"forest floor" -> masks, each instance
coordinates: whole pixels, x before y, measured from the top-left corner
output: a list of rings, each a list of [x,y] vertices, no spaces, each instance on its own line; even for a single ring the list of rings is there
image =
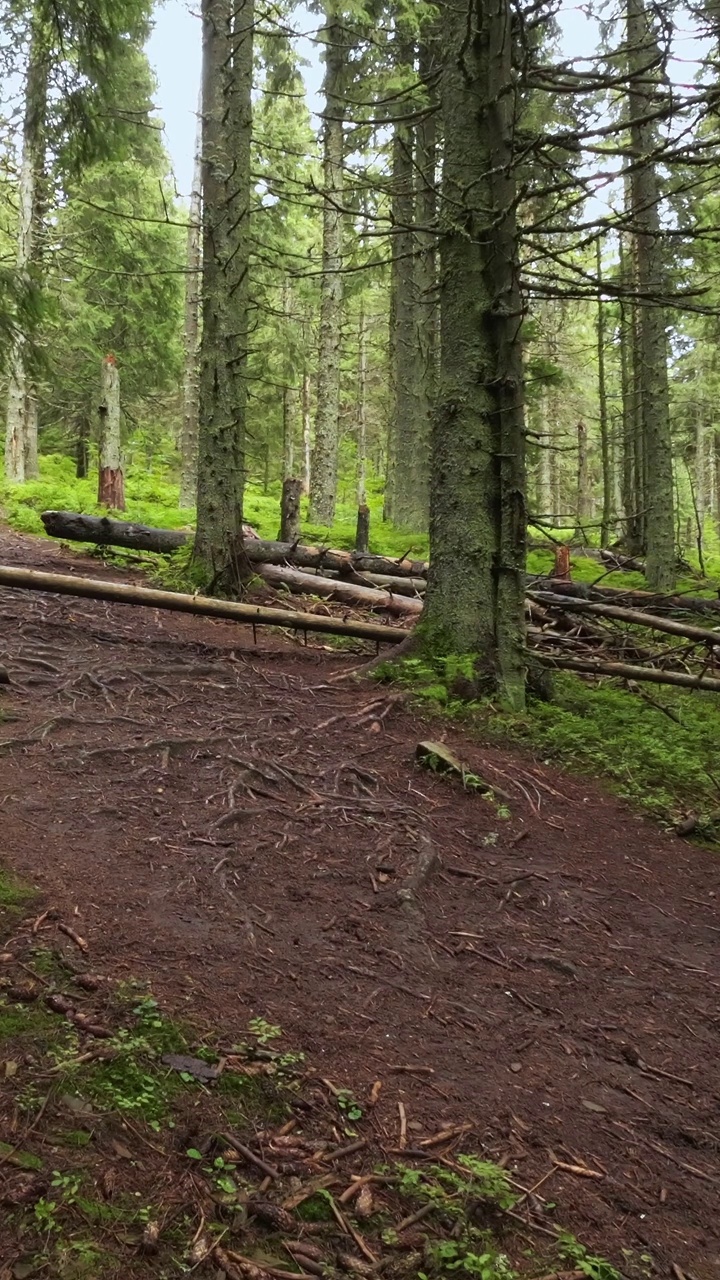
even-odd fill
[[[427,1136],[467,1123],[463,1147],[502,1163],[523,1188],[544,1185],[515,1212],[549,1238],[555,1219],[627,1275],[660,1274],[720,1280],[720,1088],[717,1069],[720,1019],[720,862],[715,853],[675,839],[603,792],[600,782],[562,775],[530,756],[488,745],[448,721],[420,717],[393,688],[351,678],[358,655],[274,633],[198,618],[27,592],[0,590],[0,655],[13,681],[0,695],[0,859],[39,892],[32,946],[64,949],[105,979],[147,981],[160,1006],[227,1044],[242,1041],[252,1018],[283,1028],[283,1045],[304,1054],[308,1069],[357,1100],[378,1149],[428,1155]],[[0,529],[0,562],[98,577],[129,578],[47,542]],[[497,785],[496,802],[415,764],[417,743],[441,739],[478,775]],[[408,905],[399,897],[428,843],[440,860]],[[13,1145],[28,1138],[6,1092],[6,1121]]]

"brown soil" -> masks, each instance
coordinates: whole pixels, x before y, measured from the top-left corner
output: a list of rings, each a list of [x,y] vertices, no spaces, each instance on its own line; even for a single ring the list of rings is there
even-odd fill
[[[390,690],[345,679],[359,659],[317,643],[305,647],[280,635],[213,621],[38,594],[0,590],[0,655],[13,681],[3,695],[0,807],[3,861],[41,887],[46,905],[58,907],[88,941],[94,970],[147,977],[160,998],[189,1017],[239,1038],[253,1015],[280,1026],[324,1076],[364,1097],[375,1080],[383,1081],[378,1114],[387,1134],[397,1133],[399,1101],[411,1122],[431,1132],[447,1121],[474,1120],[478,1143],[493,1157],[507,1156],[521,1183],[530,1187],[558,1161],[596,1169],[597,1179],[557,1169],[542,1193],[558,1202],[564,1224],[622,1267],[625,1249],[652,1255],[662,1276],[674,1265],[700,1280],[720,1278],[718,1077],[720,864],[714,854],[663,834],[589,781],[559,775],[534,759],[485,745],[449,725],[420,719]],[[509,820],[484,798],[414,764],[415,745],[426,737],[441,738],[477,773],[508,792]],[[0,563],[121,576],[40,540],[0,531]],[[441,861],[408,905],[397,895],[426,846],[428,836]]]

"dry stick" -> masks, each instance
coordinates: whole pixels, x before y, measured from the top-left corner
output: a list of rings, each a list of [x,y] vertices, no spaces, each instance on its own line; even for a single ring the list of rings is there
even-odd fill
[[[335,1160],[354,1153],[365,1148],[368,1144],[367,1139],[360,1139],[351,1143],[323,1153],[320,1158],[323,1160]]]
[[[408,630],[366,622],[344,622],[319,615],[248,605],[235,602],[91,579],[4,566],[0,566],[0,586],[40,591],[193,614],[201,616],[218,617],[238,622],[352,636],[357,638],[397,644],[407,639]]]
[[[399,1223],[395,1229],[398,1234],[420,1221],[430,1214],[437,1206],[432,1203],[427,1203],[415,1212],[404,1219]]]
[[[720,679],[693,676],[685,673],[670,671],[615,662],[597,662],[590,660],[551,656],[536,652],[535,657],[545,665],[551,668],[565,669],[590,674],[672,685],[687,688],[720,692]]]
[[[277,1169],[258,1156],[248,1147],[232,1134],[226,1132],[221,1135],[226,1142],[234,1149],[238,1151],[244,1158],[257,1167],[267,1176],[274,1180],[279,1178],[280,1174]]]
[[[574,600],[553,593],[533,592],[530,597],[565,611],[578,612],[588,612],[649,629],[664,632],[705,643],[711,646],[720,646],[720,634],[703,627],[679,622],[639,610],[635,610],[578,599]]]
[[[375,1266],[378,1260],[367,1245],[360,1233],[356,1231],[352,1224],[347,1221],[344,1216],[338,1208],[332,1196],[328,1196],[328,1200],[332,1211],[338,1223],[343,1231],[352,1238],[360,1250],[369,1261]]]
[[[402,1101],[398,1101],[398,1110],[400,1122],[399,1147],[402,1149],[406,1147],[407,1143],[407,1121],[405,1108]]]

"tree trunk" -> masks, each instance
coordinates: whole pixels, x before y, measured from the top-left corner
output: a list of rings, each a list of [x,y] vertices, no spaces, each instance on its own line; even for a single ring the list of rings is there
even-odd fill
[[[515,709],[524,706],[526,677],[524,609],[525,512],[523,395],[521,339],[522,308],[518,278],[511,15],[509,0],[476,1],[468,10],[450,6],[444,13],[442,95],[445,146],[443,191],[446,201],[446,232],[441,244],[441,368],[437,415],[434,422],[430,528],[431,562],[422,631],[422,644],[430,656],[466,655],[482,685],[495,690]]]
[[[275,586],[280,585],[287,586],[291,592],[318,596],[361,606],[384,610],[399,616],[419,616],[422,610],[421,601],[402,595],[397,595],[372,587],[346,582],[341,579],[327,579],[286,566],[263,565],[258,566],[258,572],[269,585]]]
[[[302,413],[303,435],[303,491],[306,496],[310,494],[311,478],[311,420],[310,397],[310,376],[304,369],[302,381]]]
[[[285,325],[285,344],[284,377],[282,396],[283,467],[283,481],[294,477],[295,428],[297,395],[294,379],[295,375],[291,357],[290,329],[292,317],[291,306],[291,296],[288,278],[283,283],[282,294],[283,314]]]
[[[614,535],[614,482],[607,399],[606,368],[606,336],[605,313],[602,295],[602,256],[600,239],[596,245],[596,262],[598,286],[597,335],[599,422],[602,475],[602,507],[600,541],[602,547],[608,546]]]
[[[325,110],[323,141],[323,180],[324,188],[320,334],[315,436],[310,487],[310,520],[329,527],[334,522],[337,480],[343,281],[341,272],[343,259],[342,219],[344,145],[344,87],[347,51],[342,23],[334,8],[335,0],[328,0],[327,11],[324,88]]]
[[[552,444],[549,428],[549,416],[548,409],[549,399],[547,387],[543,387],[540,396],[538,415],[538,457],[536,477],[536,515],[548,523],[552,523],[554,512],[551,460]]]
[[[644,453],[647,583],[655,590],[670,590],[675,580],[674,494],[665,312],[661,300],[664,290],[663,242],[660,233],[660,186],[654,154],[657,144],[655,124],[646,118],[658,109],[660,92],[657,77],[662,72],[648,69],[660,54],[644,0],[627,0],[627,28],[629,88],[628,95],[633,166],[630,178],[638,299],[639,343],[639,374]]]
[[[355,540],[355,550],[360,553],[369,553],[370,519],[370,508],[364,503],[359,506],[357,516]]]
[[[437,213],[437,104],[434,93],[434,85],[438,67],[438,44],[436,35],[432,35],[419,49],[419,77],[425,86],[428,100],[425,114],[416,126],[416,194],[415,209],[418,228],[415,234],[415,282],[416,300],[415,311],[417,382],[416,391],[416,447],[418,454],[417,479],[418,496],[416,529],[426,531],[429,520],[430,443],[437,384],[438,325],[437,238],[431,228],[435,225]]]
[[[302,491],[302,480],[288,476],[283,482],[281,504],[281,519],[278,537],[279,541],[290,543],[298,542],[300,538],[300,502]]]
[[[414,221],[414,132],[412,124],[407,120],[410,105],[401,97],[394,125],[392,155],[392,223],[391,309],[392,401],[389,441],[388,512],[394,523],[405,528],[418,529],[427,526],[427,462],[425,449],[419,439],[419,400],[420,366],[418,357],[417,310]],[[414,44],[401,36],[396,36],[396,67],[405,73],[414,63]]]
[[[120,384],[116,359],[112,354],[103,359],[101,366],[101,383],[99,413],[99,455],[98,504],[120,511],[125,510],[124,483],[122,464],[120,423]]]
[[[578,456],[576,510],[577,514],[577,523],[584,540],[587,540],[584,527],[591,517],[591,503],[588,452],[588,436],[586,424],[581,420],[577,425]]]
[[[242,545],[247,383],[249,232],[251,193],[251,102],[254,8],[253,0],[203,0],[202,147],[203,262],[197,525],[194,556],[215,587],[229,593],[236,592],[251,573]]]
[[[77,423],[75,454],[76,452],[76,478],[81,479],[87,477],[89,468],[89,459],[90,423],[89,419],[84,413]]]
[[[267,625],[303,631],[345,635],[375,642],[399,644],[407,639],[408,631],[398,627],[363,621],[343,620],[311,613],[298,612],[277,608],[265,608],[254,605],[119,583],[44,572],[0,565],[0,587],[39,591],[186,613],[193,615],[222,618],[250,625]]]
[[[357,414],[358,418],[357,439],[357,490],[359,507],[366,502],[367,435],[367,321],[364,309],[361,307],[359,320],[358,343],[358,405]]]
[[[21,168],[18,189],[18,220],[16,266],[18,280],[24,284],[38,283],[42,246],[42,194],[45,166],[45,125],[49,64],[47,43],[41,17],[36,9],[31,20],[30,44],[26,76]],[[7,480],[17,484],[38,476],[37,413],[37,393],[28,368],[27,336],[20,332],[15,338],[9,359],[5,447],[5,473]]]
[[[194,508],[197,497],[198,434],[199,424],[199,359],[202,247],[202,124],[200,115],[199,120],[187,235],[183,346],[184,365],[183,386],[183,415],[180,450],[181,462],[179,508]]]

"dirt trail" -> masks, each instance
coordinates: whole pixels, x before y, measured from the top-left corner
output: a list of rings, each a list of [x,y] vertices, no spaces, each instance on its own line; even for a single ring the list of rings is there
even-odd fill
[[[418,720],[385,688],[336,680],[354,659],[272,635],[213,621],[28,593],[0,591],[0,655],[14,682],[2,695],[1,739],[16,741],[0,750],[0,857],[41,886],[48,904],[73,911],[97,969],[146,977],[169,1004],[238,1038],[252,1015],[280,1024],[320,1073],[364,1096],[374,1080],[383,1080],[379,1114],[388,1134],[396,1133],[401,1099],[413,1131],[471,1117],[484,1150],[507,1158],[528,1187],[548,1172],[552,1159],[594,1167],[597,1179],[557,1170],[543,1192],[561,1205],[563,1222],[621,1265],[650,1252],[664,1276],[673,1263],[699,1280],[720,1279],[720,1092],[716,1067],[720,1018],[720,863],[715,855],[669,837],[588,782],[561,776],[531,758],[484,746],[446,725]],[[509,795],[509,820],[485,800],[413,764],[415,744],[424,736],[440,737]],[[0,531],[0,562],[121,577],[46,542]],[[426,835],[442,860],[408,910],[396,893],[415,865]]]

